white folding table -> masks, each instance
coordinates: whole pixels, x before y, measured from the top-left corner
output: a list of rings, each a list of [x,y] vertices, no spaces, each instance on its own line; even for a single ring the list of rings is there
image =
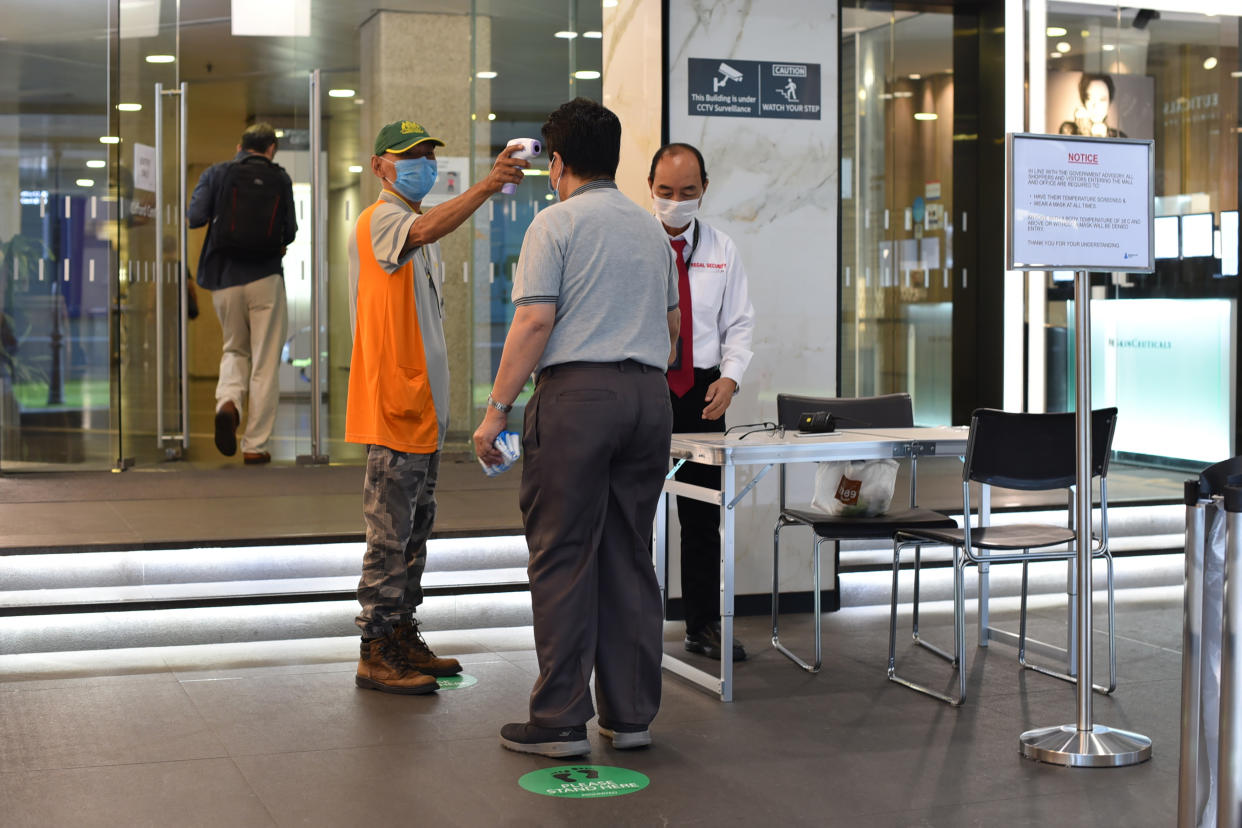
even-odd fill
[[[691,433],[673,435],[670,451],[674,466],[666,479],[655,528],[655,565],[663,602],[666,606],[667,516],[668,496],[677,495],[720,505],[721,639],[723,643],[718,677],[665,653],[662,667],[719,695],[724,702],[733,700],[733,667],[732,648],[734,611],[735,507],[775,465],[825,461],[965,455],[969,432],[966,427],[927,427],[915,428],[847,430],[826,434],[809,435],[791,431],[758,432],[749,434]],[[683,462],[689,461],[721,467],[721,490],[683,483],[672,478]],[[737,466],[762,466],[758,473],[738,492],[736,484]],[[986,630],[986,573],[981,566],[980,583],[981,630]]]

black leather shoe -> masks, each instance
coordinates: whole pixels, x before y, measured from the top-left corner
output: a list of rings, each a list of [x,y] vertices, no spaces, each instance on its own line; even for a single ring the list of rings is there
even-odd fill
[[[692,633],[688,631],[684,642],[685,651],[702,654],[712,659],[719,660],[721,656],[721,630],[718,622],[696,632]],[[733,660],[737,662],[746,660],[747,656],[743,646],[738,639],[734,638],[732,642],[733,650]]]
[[[535,754],[555,758],[585,755],[591,751],[585,726],[552,728],[542,727],[528,722],[505,724],[501,730],[500,741],[502,746],[512,751]]]

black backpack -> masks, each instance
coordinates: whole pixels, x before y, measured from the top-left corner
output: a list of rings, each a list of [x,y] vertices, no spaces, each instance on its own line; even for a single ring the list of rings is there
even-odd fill
[[[249,260],[264,260],[281,254],[284,245],[285,211],[292,208],[286,201],[286,184],[283,170],[263,156],[252,155],[244,159],[229,162],[221,176],[215,199],[215,213],[211,226],[211,234],[215,247],[231,257]]]

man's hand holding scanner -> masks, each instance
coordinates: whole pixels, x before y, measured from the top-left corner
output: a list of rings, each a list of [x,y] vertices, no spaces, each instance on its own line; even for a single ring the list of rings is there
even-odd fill
[[[498,155],[495,164],[487,176],[461,194],[429,209],[411,225],[403,252],[437,241],[459,227],[491,196],[499,192],[506,183],[520,183],[523,177],[523,169],[531,166],[529,161],[511,156],[523,148],[516,146],[507,147]],[[399,192],[389,184],[394,179],[395,162],[388,157],[372,156],[372,167],[376,175],[385,181],[385,188]],[[429,143],[416,145],[408,151],[434,160],[434,147]],[[395,156],[395,160],[405,160],[405,153]],[[421,212],[421,200],[413,206]]]
[[[543,353],[555,322],[556,305],[552,302],[518,305],[506,339],[498,372],[483,419],[472,437],[477,457],[489,466],[499,464],[504,458],[494,444],[496,438],[507,424],[507,408],[517,398]]]

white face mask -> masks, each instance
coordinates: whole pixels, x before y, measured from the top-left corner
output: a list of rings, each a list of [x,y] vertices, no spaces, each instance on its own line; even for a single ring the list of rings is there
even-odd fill
[[[688,226],[695,217],[698,211],[701,199],[696,199],[681,201],[660,198],[653,196],[655,214],[665,226],[676,229]]]

